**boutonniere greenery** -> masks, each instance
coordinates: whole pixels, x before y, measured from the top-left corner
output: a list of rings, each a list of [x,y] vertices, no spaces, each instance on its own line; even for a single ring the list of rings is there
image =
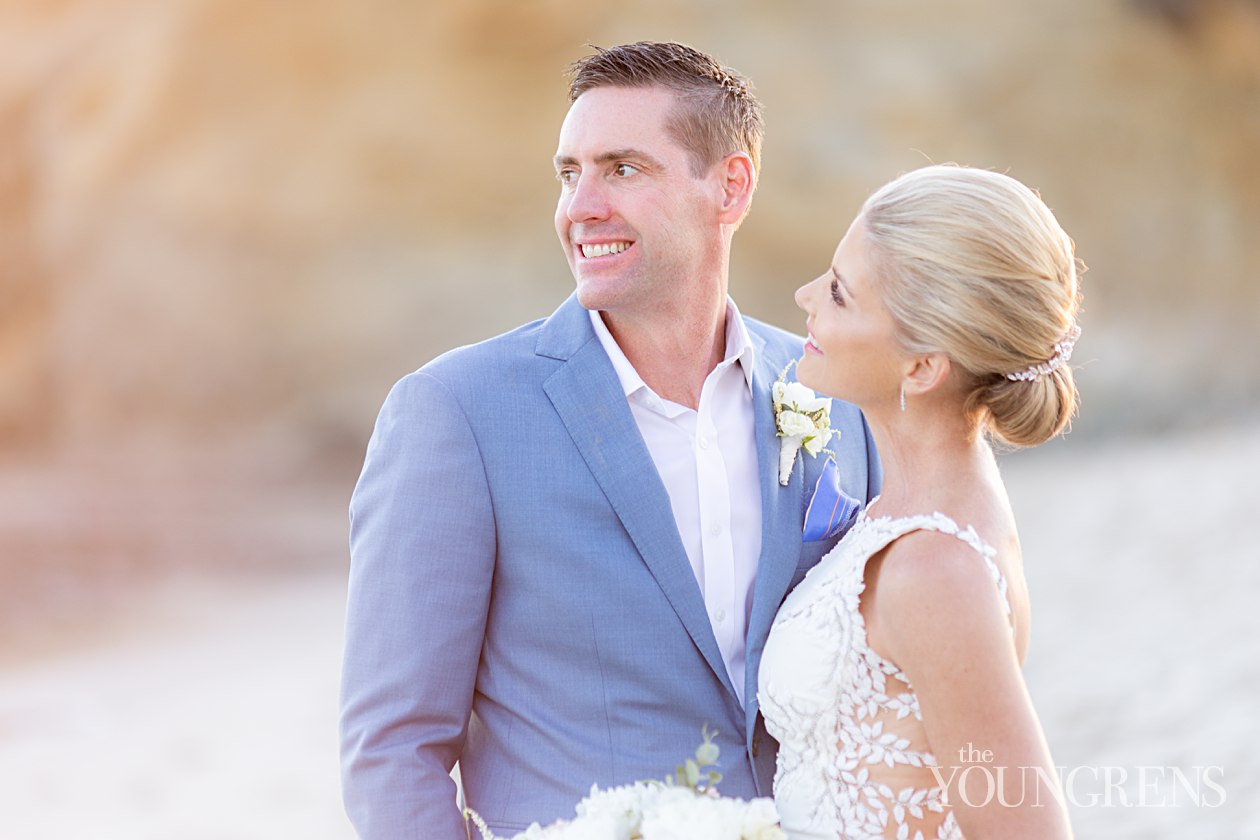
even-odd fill
[[[772,386],[772,396],[777,434],[781,441],[779,465],[779,483],[784,486],[788,485],[797,454],[802,448],[813,457],[823,452],[835,455],[824,448],[833,437],[839,438],[840,433],[830,428],[831,399],[817,396],[812,390],[798,382],[787,382],[785,378],[794,365],[793,360],[781,373]]]

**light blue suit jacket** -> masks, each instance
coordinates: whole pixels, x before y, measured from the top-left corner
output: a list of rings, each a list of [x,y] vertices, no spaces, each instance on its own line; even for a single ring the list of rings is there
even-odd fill
[[[466,834],[449,772],[458,760],[467,801],[502,835],[568,815],[593,782],[606,787],[665,775],[700,743],[702,725],[718,731],[725,795],[769,795],[776,746],[762,728],[756,706],[757,668],[771,621],[789,589],[835,542],[802,543],[802,522],[822,461],[801,455],[786,488],[777,482],[778,451],[769,386],[801,349],[800,338],[746,318],[757,359],[753,377],[763,513],[763,537],[747,639],[746,710],[733,690],[659,476],[586,311],[571,296],[551,317],[482,343],[449,352],[396,383],[382,408],[351,504],[351,571],[340,717],[345,808],[364,840],[453,840]],[[875,495],[880,475],[873,444],[859,411],[836,401],[831,413],[844,491],[862,501]]]

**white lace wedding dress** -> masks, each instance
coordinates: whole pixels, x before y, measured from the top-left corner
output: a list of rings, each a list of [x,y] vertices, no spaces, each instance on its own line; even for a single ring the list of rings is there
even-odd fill
[[[916,694],[900,669],[870,649],[859,604],[867,561],[898,537],[917,530],[931,530],[954,536],[971,546],[989,566],[1010,615],[1006,581],[992,558],[996,552],[970,527],[963,529],[943,514],[870,519],[863,513],[847,535],[792,591],[777,614],[761,659],[758,696],[768,732],[780,742],[773,796],[789,840],[896,838],[900,840],[955,840],[963,836],[930,768],[937,764],[927,742]]]

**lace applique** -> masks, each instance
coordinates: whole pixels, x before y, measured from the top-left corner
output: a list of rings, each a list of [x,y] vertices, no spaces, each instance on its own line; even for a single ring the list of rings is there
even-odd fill
[[[761,661],[758,699],[769,731],[780,743],[774,790],[783,827],[792,838],[847,838],[894,837],[904,840],[956,840],[963,837],[930,768],[938,765],[926,742],[918,700],[904,672],[869,648],[864,620],[859,610],[866,562],[896,538],[916,530],[932,530],[957,537],[979,553],[991,571],[1009,617],[1012,612],[1006,581],[993,559],[996,553],[969,525],[965,530],[941,513],[909,517],[860,518],[843,540],[811,571],[785,601],[774,622]]]

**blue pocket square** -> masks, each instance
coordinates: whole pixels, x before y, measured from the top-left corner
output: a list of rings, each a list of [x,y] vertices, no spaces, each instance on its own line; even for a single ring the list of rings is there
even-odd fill
[[[861,504],[854,498],[844,493],[840,486],[838,467],[834,459],[828,458],[818,479],[812,499],[806,512],[802,538],[804,542],[818,541],[830,538],[846,528],[857,514]]]

